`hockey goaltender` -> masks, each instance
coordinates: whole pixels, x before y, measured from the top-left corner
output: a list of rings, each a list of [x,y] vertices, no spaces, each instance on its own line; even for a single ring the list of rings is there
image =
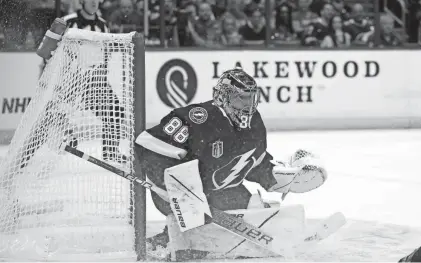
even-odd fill
[[[264,257],[269,256],[268,252],[212,224],[189,228],[190,221],[199,218],[208,205],[224,211],[228,210],[247,221],[274,235],[285,237],[286,242],[304,231],[304,212],[302,206],[297,206],[281,209],[278,204],[264,203],[258,195],[252,195],[243,184],[244,180],[259,183],[266,191],[283,193],[283,197],[290,192],[295,193],[304,193],[320,187],[327,180],[327,172],[317,157],[308,151],[297,150],[289,161],[281,162],[277,161],[267,152],[266,129],[257,108],[259,101],[259,90],[254,79],[241,68],[236,68],[224,72],[213,89],[213,100],[175,109],[162,119],[160,124],[141,133],[136,139],[136,153],[141,161],[142,170],[151,182],[177,198],[171,198],[174,202],[169,203],[156,193],[152,193],[152,198],[157,209],[167,217],[167,224],[163,232],[147,239],[148,254],[178,261],[204,258],[214,254],[224,258],[253,257]],[[200,192],[206,201],[199,204],[187,198],[182,192],[186,190]]]

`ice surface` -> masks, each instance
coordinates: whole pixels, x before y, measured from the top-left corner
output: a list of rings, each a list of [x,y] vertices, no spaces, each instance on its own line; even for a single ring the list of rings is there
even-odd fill
[[[296,261],[395,261],[421,245],[421,214],[418,203],[421,199],[421,177],[418,169],[421,156],[421,130],[369,130],[365,131],[329,131],[307,132],[277,132],[268,134],[269,151],[276,159],[282,159],[291,154],[299,147],[319,154],[325,162],[329,175],[328,181],[320,188],[305,194],[291,194],[286,197],[285,204],[303,204],[306,210],[307,218],[323,218],[337,211],[343,212],[348,219],[347,225],[333,236],[297,256]],[[157,211],[149,200],[147,215],[149,221],[162,221],[163,217]],[[162,222],[148,224],[149,235],[161,231]],[[264,193],[263,198],[279,200],[281,195]],[[246,184],[252,192],[256,192],[259,187],[252,183]],[[0,157],[6,153],[6,147],[0,147]],[[264,261],[282,261],[277,259],[264,259]]]

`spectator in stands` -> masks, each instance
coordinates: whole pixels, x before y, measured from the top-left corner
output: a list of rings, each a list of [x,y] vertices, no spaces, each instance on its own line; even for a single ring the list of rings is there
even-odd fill
[[[135,3],[135,8],[138,13],[143,14],[145,15],[146,13],[144,11],[144,0],[136,0]]]
[[[215,3],[211,5],[212,11],[216,19],[219,19],[226,13],[227,9],[227,5],[226,1],[228,0],[215,0]]]
[[[362,4],[356,3],[352,8],[351,19],[344,22],[344,30],[350,34],[353,42],[353,44],[361,45],[361,44],[365,45],[367,41],[367,37],[372,33],[374,29],[370,20],[366,18]]]
[[[207,33],[207,47],[214,48],[221,48],[224,46],[223,39],[223,29],[222,22],[219,20],[215,20],[215,21],[210,28],[212,30],[208,30]]]
[[[210,4],[203,2],[198,5],[198,15],[196,19],[188,21],[188,30],[192,38],[194,43],[196,46],[207,47],[211,48],[214,47],[220,47],[220,44],[215,44],[215,39],[221,27],[214,24],[218,23],[213,15],[212,10]],[[216,30],[217,32],[211,32]]]
[[[351,10],[350,6],[345,3],[345,0],[332,0],[332,2],[331,2],[334,8],[336,14],[341,16],[343,22],[349,19]]]
[[[381,14],[380,19],[380,40],[379,47],[387,47],[400,46],[402,45],[402,41],[397,35],[394,31],[394,18],[387,14]],[[368,38],[367,42],[369,47],[374,47],[375,42],[374,37],[374,31]]]
[[[275,0],[275,4],[276,6],[283,5],[288,5],[293,10],[297,10],[298,8],[298,1],[300,0]],[[308,1],[308,2],[312,2],[310,1],[312,0]]]
[[[293,32],[292,23],[292,8],[287,2],[283,1],[282,2],[278,2],[275,7],[275,28],[283,27],[291,33]]]
[[[351,44],[351,37],[349,33],[343,31],[343,21],[341,15],[334,15],[330,21],[329,26],[329,33],[323,40],[320,47],[324,48],[349,47]]]
[[[222,37],[222,41],[223,45],[228,46],[240,46],[244,45],[244,41],[243,36],[239,34],[236,20],[234,16],[230,13],[227,13],[227,14],[223,16],[222,21],[223,32]]]
[[[175,11],[176,11],[175,4],[173,0],[165,0],[164,5],[164,18],[165,28],[163,29],[165,32],[165,43],[162,45],[168,47],[166,46],[179,47],[179,40],[177,22],[177,17]],[[156,19],[150,20],[149,43],[155,43],[160,44],[160,33],[162,29],[160,26],[161,21],[160,14]],[[158,12],[160,13],[158,6]]]
[[[119,8],[119,1],[117,0],[104,0],[102,4],[100,9],[101,11],[101,15],[105,20],[109,21],[110,18],[112,13]]]
[[[248,4],[243,0],[227,0],[227,9],[236,19],[239,23],[245,22],[247,18],[247,17],[244,12],[246,4]]]
[[[148,36],[146,40],[146,44],[149,45],[160,45],[160,1],[158,0],[142,0],[139,2],[143,2],[143,5],[139,4],[136,6],[141,8],[144,9],[144,1],[148,1],[147,4],[148,10],[144,10],[144,15],[146,15],[148,20],[148,28],[147,32]],[[138,12],[140,11],[139,9]]]
[[[252,10],[261,9],[259,10],[264,10],[264,6],[265,2],[264,0],[251,0],[246,4],[245,5],[243,9],[247,17],[250,15],[246,14]]]
[[[149,32],[147,45],[159,45],[160,43],[159,38],[160,40],[160,5],[159,0],[145,0],[143,1],[148,1],[148,10],[144,10],[144,14],[147,15],[149,24]],[[142,9],[144,8],[142,5]]]
[[[266,37],[266,22],[262,12],[260,8],[256,8],[252,6],[250,11],[250,9],[245,12],[248,18],[246,24],[239,29],[239,33],[241,34],[244,39],[244,43],[247,45],[262,45]]]
[[[297,37],[301,39],[303,37],[303,33],[310,25],[312,23],[318,18],[318,15],[312,12],[309,8],[312,2],[312,0],[298,0],[297,5],[297,10],[292,12],[292,23],[293,33],[297,35]]]
[[[197,13],[196,5],[194,0],[178,0],[177,3],[177,10],[176,8],[177,15],[177,19],[179,20],[183,20],[182,17],[184,17],[184,20],[194,19],[196,17]]]
[[[111,32],[120,33],[127,33],[133,31],[141,31],[140,29],[143,22],[143,16],[136,11],[134,4],[131,0],[119,0],[119,5],[118,9],[114,11],[111,15],[109,19],[110,27]]]
[[[320,12],[320,16],[318,19],[311,23],[307,30],[303,33],[302,44],[305,46],[319,46],[324,39],[329,33],[329,24],[332,18],[335,14],[332,4],[325,3]]]
[[[349,17],[349,13],[351,12],[351,8],[346,2],[348,1],[344,0],[313,0],[309,8],[312,12],[319,14],[325,4],[332,4],[333,7],[336,13],[342,16],[342,18],[345,22]],[[371,0],[366,0],[369,1],[373,1]]]
[[[193,20],[195,20],[196,16],[196,7],[193,0],[178,0],[177,3],[177,7],[175,11],[177,20],[177,24],[179,43],[180,46],[193,46],[193,41],[187,29],[188,25],[188,21]]]
[[[273,32],[272,37],[273,43],[281,43],[290,41],[294,38],[292,22],[291,11],[290,6],[284,3],[278,6],[276,11],[275,28]]]
[[[160,14],[160,1],[158,0],[148,0],[149,15],[149,19],[152,21],[159,20]]]
[[[320,13],[322,9],[325,4],[332,4],[332,0],[313,0],[310,5],[309,7],[310,11],[311,11],[317,14],[321,14]]]

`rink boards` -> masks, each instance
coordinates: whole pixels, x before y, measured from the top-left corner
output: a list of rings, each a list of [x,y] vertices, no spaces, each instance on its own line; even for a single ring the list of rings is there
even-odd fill
[[[398,128],[421,127],[421,92],[418,88],[421,84],[421,75],[418,71],[421,65],[421,53],[417,51],[403,50],[384,51],[380,50],[318,51],[290,50],[286,51],[278,50],[228,51],[147,51],[146,56],[146,114],[148,126],[155,124],[173,108],[204,101],[211,99],[212,88],[223,71],[236,66],[240,65],[256,79],[262,93],[259,109],[269,130],[308,129],[383,128]],[[0,91],[0,134],[3,139],[10,139],[10,134],[17,126],[20,118],[35,92],[35,88],[40,72],[41,59],[33,53],[0,53],[0,77],[2,81]],[[111,74],[108,81],[118,95],[120,84]]]

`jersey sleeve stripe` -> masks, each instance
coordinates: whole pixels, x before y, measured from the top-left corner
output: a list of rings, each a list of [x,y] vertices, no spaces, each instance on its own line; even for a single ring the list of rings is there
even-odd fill
[[[150,134],[146,131],[144,131],[136,138],[135,143],[149,150],[154,152],[174,159],[178,159],[180,160],[186,156],[187,152],[186,150],[176,147],[160,140],[156,138]]]

